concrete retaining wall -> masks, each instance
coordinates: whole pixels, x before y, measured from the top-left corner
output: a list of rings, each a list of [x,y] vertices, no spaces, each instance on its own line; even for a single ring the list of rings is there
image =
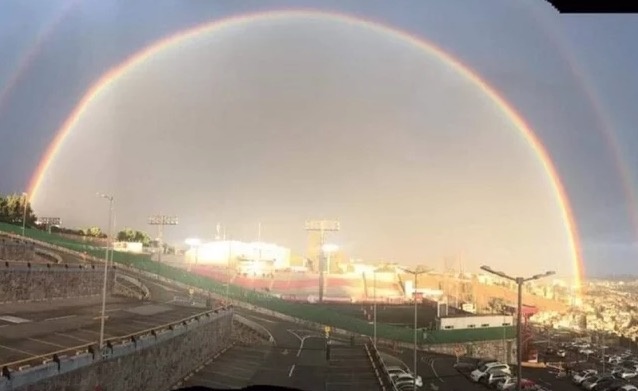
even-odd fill
[[[68,298],[98,295],[102,293],[104,273],[103,269],[99,268],[93,269],[76,266],[67,268],[56,266],[50,268],[44,265],[34,265],[30,266],[13,264],[9,267],[0,267],[0,302],[36,301],[57,298]],[[114,271],[110,269],[107,279],[107,292],[112,293],[114,282]]]
[[[25,241],[5,236],[0,236],[0,260],[8,260],[29,261],[33,260],[35,252],[34,251],[34,244],[28,241]]]
[[[84,352],[30,368],[12,372],[9,377],[0,377],[0,391],[35,391],[76,390],[131,391],[143,390],[156,391],[166,390],[207,359],[219,352],[231,343],[232,321],[232,308],[209,313],[191,321],[157,333],[140,336],[133,341],[128,340],[110,347],[105,348],[102,355]]]

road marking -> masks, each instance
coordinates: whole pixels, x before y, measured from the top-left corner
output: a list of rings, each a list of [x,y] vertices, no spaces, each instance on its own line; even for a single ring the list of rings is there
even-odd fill
[[[254,315],[247,315],[247,316],[256,320],[257,320],[269,323],[279,323],[279,322],[271,320],[261,317]]]
[[[63,348],[68,348],[68,346],[61,345],[53,343],[35,338],[27,338],[28,340],[44,344],[56,347]]]
[[[6,321],[7,322],[19,324],[22,323],[26,323],[31,322],[30,320],[22,318],[7,315],[5,316],[0,316],[0,320]]]
[[[430,365],[433,372],[437,378],[438,379],[443,383],[444,381],[438,374],[434,367],[434,362],[435,364],[436,359],[432,359],[431,363]]]
[[[119,311],[123,309],[124,308],[113,308],[115,309],[111,309],[105,310],[105,313]]]
[[[6,327],[10,325],[0,325],[0,328]]]
[[[103,317],[101,316],[96,316],[98,317],[94,317],[93,320],[99,320]],[[109,319],[109,316],[104,316],[104,319],[107,320]]]
[[[62,316],[50,318],[45,319],[44,321],[48,321],[64,319],[76,317],[78,315],[65,315],[67,316]]]
[[[76,340],[80,342],[89,343],[94,342],[94,341],[83,339],[72,335],[60,333],[55,332],[54,334],[59,336],[71,339]]]
[[[4,348],[5,349],[14,351],[31,356],[37,356],[36,354],[18,349],[10,347],[4,345],[0,345],[0,348]]]
[[[300,346],[299,348],[296,356],[299,357],[303,348],[303,345],[305,337],[303,338],[298,335],[298,334],[291,330],[286,330],[290,333],[296,337],[300,340]]]
[[[96,331],[88,329],[78,329],[78,331],[83,331],[92,333],[100,335],[99,334],[101,333],[98,331]],[[107,337],[111,337],[113,335],[108,334],[105,332],[102,334]]]
[[[292,377],[295,367],[295,364],[293,364],[289,372],[289,377]]]

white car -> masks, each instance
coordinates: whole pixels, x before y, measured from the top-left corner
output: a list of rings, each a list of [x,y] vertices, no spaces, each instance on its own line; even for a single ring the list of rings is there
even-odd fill
[[[580,384],[591,377],[598,375],[596,370],[588,369],[589,370],[584,370],[579,372],[574,375],[572,379],[575,384]]]
[[[638,391],[638,388],[635,386],[631,384],[626,384],[628,385],[624,385],[616,390],[620,391]]]
[[[615,376],[622,379],[630,379],[635,377],[638,376],[638,374],[635,369],[631,368],[618,368],[614,370],[613,369],[612,374]]]
[[[489,372],[500,371],[508,373],[511,373],[508,365],[502,363],[496,362],[492,362],[494,363],[485,364],[471,372],[470,377],[474,382],[479,382],[483,376],[485,376]]]
[[[505,381],[511,377],[511,375],[509,372],[497,371],[493,371],[489,370],[480,380],[482,382],[486,385],[490,387],[497,387],[497,383],[498,384]]]
[[[418,387],[421,387],[423,384],[421,376],[417,375],[416,380],[415,379],[413,375],[409,373],[405,373],[403,374],[392,374],[390,375],[391,379],[395,384],[398,383],[406,381],[410,381],[410,384],[414,381]]]
[[[414,388],[415,382],[414,378],[409,378],[411,379],[404,379],[399,381],[395,381],[394,384],[398,389],[406,388],[406,386],[410,386],[410,387]],[[422,385],[422,381],[420,386],[417,382],[416,386],[418,387],[421,387]]]

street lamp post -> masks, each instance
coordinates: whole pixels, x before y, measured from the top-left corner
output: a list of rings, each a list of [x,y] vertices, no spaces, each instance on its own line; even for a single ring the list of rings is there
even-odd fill
[[[481,266],[482,270],[514,282],[517,284],[518,293],[517,298],[518,298],[517,305],[517,349],[517,385],[516,390],[521,391],[522,365],[522,329],[522,288],[525,282],[536,280],[556,274],[554,271],[548,271],[541,274],[537,274],[527,278],[521,277],[513,277],[508,275],[503,272],[494,270],[488,266]]]
[[[418,345],[417,340],[417,330],[418,326],[417,321],[418,317],[417,316],[417,297],[416,295],[417,291],[417,287],[418,275],[426,273],[425,269],[420,271],[418,267],[416,270],[401,269],[405,272],[414,276],[413,301],[414,299],[414,327],[413,350],[414,348],[413,364],[414,378],[417,378],[418,371],[417,366],[418,362],[417,355],[417,349]],[[417,390],[416,379],[413,384],[413,390],[416,391]]]
[[[28,201],[28,194],[25,192],[22,193],[22,194],[24,202],[23,209],[22,229],[22,234],[23,238],[25,236],[26,224],[27,207]]]
[[[373,309],[373,338],[375,349],[377,346],[377,304],[376,283],[376,274],[377,270],[375,269],[373,272],[373,294],[374,298]]]
[[[107,285],[108,266],[109,258],[109,251],[111,234],[112,224],[113,207],[114,197],[109,195],[101,194],[97,194],[101,197],[109,201],[109,216],[107,236],[107,241],[104,264],[104,270],[103,283],[102,298],[101,319],[100,328],[99,345],[101,351],[104,345],[104,337],[105,315],[105,308]]]
[[[228,253],[226,269],[226,299],[230,304],[230,285],[231,275],[230,270],[231,266],[232,250],[232,239],[231,241],[229,237],[228,244]]]

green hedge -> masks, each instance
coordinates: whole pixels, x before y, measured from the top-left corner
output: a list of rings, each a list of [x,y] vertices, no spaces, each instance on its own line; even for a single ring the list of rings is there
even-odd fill
[[[370,336],[373,336],[373,326],[365,320],[334,311],[328,308],[305,303],[298,303],[285,301],[264,293],[243,288],[232,284],[228,289],[229,296],[233,299],[242,301],[291,316]],[[182,269],[152,261],[148,255],[142,254],[131,254],[114,252],[113,258],[115,262],[160,275],[188,285],[207,290],[220,295],[225,295],[227,291],[226,285],[210,278],[190,273]],[[424,339],[423,333],[419,332],[417,337],[420,344],[438,344],[472,342],[503,339],[504,335],[508,339],[514,338],[516,332],[514,327],[496,327],[491,328],[456,330],[440,330],[428,331]],[[104,249],[97,248],[78,241],[74,241],[56,234],[28,228],[25,233],[27,237],[77,251],[86,252],[89,256],[104,257]],[[380,338],[412,343],[414,335],[412,329],[382,324],[377,324],[377,336]],[[0,222],[0,231],[21,234],[21,227]]]

